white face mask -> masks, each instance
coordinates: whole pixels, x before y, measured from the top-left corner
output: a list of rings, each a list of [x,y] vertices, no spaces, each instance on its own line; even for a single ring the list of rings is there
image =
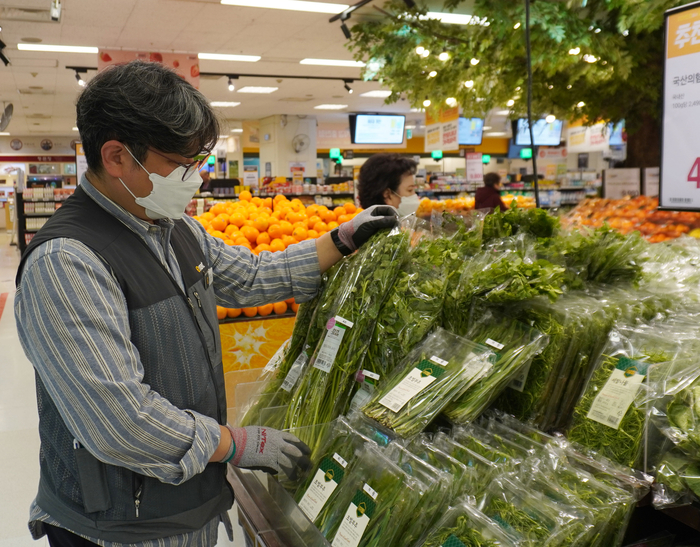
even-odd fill
[[[201,176],[198,171],[183,182],[182,178],[186,170],[185,166],[179,166],[166,177],[153,173],[149,173],[127,148],[129,153],[144,171],[148,172],[152,187],[152,192],[146,197],[136,197],[120,178],[120,181],[135,200],[137,204],[145,208],[146,215],[154,220],[165,218],[181,219],[187,206],[203,182]]]
[[[414,194],[410,196],[399,196],[396,192],[392,192],[401,199],[400,203],[397,209],[400,217],[411,215],[417,211],[420,203],[420,199],[418,195]]]

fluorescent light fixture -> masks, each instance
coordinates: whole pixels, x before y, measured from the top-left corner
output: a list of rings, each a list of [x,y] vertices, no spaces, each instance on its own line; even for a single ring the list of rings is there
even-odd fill
[[[0,136],[10,136],[10,133],[8,132],[0,132]]]
[[[199,53],[197,57],[201,60],[235,61],[240,62],[257,62],[262,58],[259,56],[246,55],[228,54],[206,53]]]
[[[219,135],[219,139],[228,139],[229,137],[229,135]]]
[[[340,110],[348,107],[348,105],[338,104],[322,104],[314,107],[315,109],[324,110]]]
[[[228,107],[235,107],[240,105],[242,103],[238,102],[214,101],[209,104],[213,107],[225,108]]]
[[[503,110],[499,111],[496,111],[495,114],[499,116],[508,116],[510,115],[510,111],[508,110]]]
[[[507,132],[489,132],[484,134],[487,136],[495,137],[502,136],[506,136],[507,134]]]
[[[235,6],[296,11],[332,14],[337,14],[349,8],[349,5],[297,0],[221,0],[221,4]]]
[[[300,61],[300,64],[307,65],[330,66],[346,67],[361,68],[365,66],[365,63],[360,61],[346,60],[322,59],[307,58]]]
[[[483,129],[485,131],[491,130],[493,128],[490,126],[484,126]]]
[[[452,13],[432,12],[428,12],[427,17],[431,19],[435,19],[447,24],[455,24],[466,25],[470,23],[472,19],[472,15],[458,14]]]
[[[242,128],[238,128],[236,129],[232,129],[231,132],[234,133],[242,133],[243,131],[243,129]]]
[[[238,93],[264,94],[272,93],[278,90],[280,88],[276,87],[252,86],[246,86],[238,90]]]
[[[79,131],[78,127],[74,127],[73,126],[72,131]]]
[[[371,91],[360,94],[360,96],[364,97],[377,98],[385,98],[389,97],[392,93],[392,91],[386,90],[374,90],[372,91]]]
[[[65,53],[81,53],[98,54],[98,47],[71,46],[38,44],[18,43],[17,46],[18,50],[23,51],[48,52]]]

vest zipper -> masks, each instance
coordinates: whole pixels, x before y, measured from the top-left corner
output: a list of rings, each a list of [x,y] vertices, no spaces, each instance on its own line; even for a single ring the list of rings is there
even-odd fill
[[[139,518],[139,512],[141,501],[140,499],[142,491],[142,486],[141,488],[140,486],[135,495],[135,510],[136,518]]]
[[[140,511],[141,499],[143,487],[143,480],[136,474],[134,474],[134,484],[135,488],[134,495],[135,514],[136,518],[140,518]]]
[[[214,327],[211,323],[207,315],[203,310],[202,314],[206,323],[212,331],[212,335],[216,338],[216,333],[214,329]],[[200,309],[204,309],[203,308],[198,291],[193,291],[194,296],[197,300]],[[218,324],[217,327],[218,329]]]

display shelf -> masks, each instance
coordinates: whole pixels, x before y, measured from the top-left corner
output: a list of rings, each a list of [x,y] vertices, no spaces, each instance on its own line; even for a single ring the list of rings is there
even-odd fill
[[[243,314],[238,317],[234,318],[228,318],[219,320],[219,324],[256,321],[272,319],[280,319],[285,318],[296,317],[296,313],[289,311],[282,314],[271,314],[266,316],[262,316],[258,315],[251,317],[244,316]]]
[[[53,215],[55,213],[53,212],[49,213],[24,213],[24,215],[22,216],[29,217],[49,217]]]

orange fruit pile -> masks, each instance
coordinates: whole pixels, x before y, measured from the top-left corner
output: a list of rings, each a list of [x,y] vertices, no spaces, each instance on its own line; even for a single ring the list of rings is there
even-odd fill
[[[243,315],[251,318],[256,316],[282,315],[291,309],[295,314],[299,307],[293,297],[285,301],[254,307],[243,308],[241,309],[228,308],[217,306],[217,316],[219,320],[230,318],[235,318]]]

